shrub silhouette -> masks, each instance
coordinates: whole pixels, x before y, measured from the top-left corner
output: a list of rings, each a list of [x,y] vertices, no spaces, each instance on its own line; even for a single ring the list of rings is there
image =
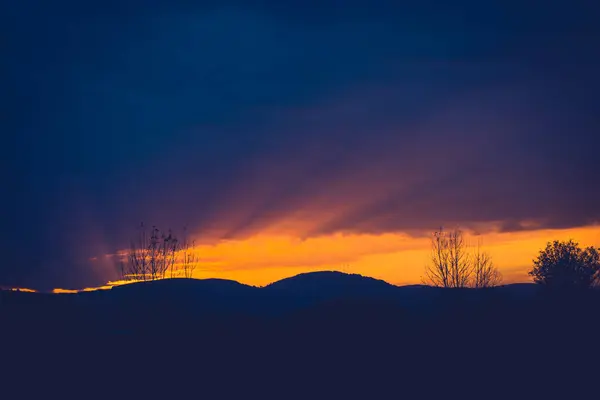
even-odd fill
[[[581,289],[588,288],[595,285],[598,279],[600,268],[600,259],[598,250],[593,247],[582,249],[577,242],[571,240],[567,241],[559,241],[549,242],[545,249],[541,250],[539,256],[534,261],[534,267],[528,274],[532,276],[535,283],[546,285],[547,287],[559,289]]]

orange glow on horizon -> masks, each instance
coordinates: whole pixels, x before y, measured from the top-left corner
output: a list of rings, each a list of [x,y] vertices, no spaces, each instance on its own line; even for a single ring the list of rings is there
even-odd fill
[[[374,277],[396,285],[421,284],[424,267],[429,261],[430,243],[429,237],[416,238],[402,233],[387,233],[378,235],[364,234],[338,234],[301,240],[287,236],[259,235],[246,240],[228,241],[211,246],[200,246],[195,249],[201,258],[201,264],[194,273],[194,278],[217,278],[230,279],[256,286],[262,286],[278,280],[304,272],[327,270],[334,270]],[[531,282],[527,273],[539,251],[550,241],[574,239],[583,247],[600,244],[600,226],[589,226],[580,228],[535,230],[503,233],[494,232],[476,237],[467,233],[467,240],[474,244],[480,239],[484,249],[489,252],[504,277],[504,283]]]
[[[228,279],[255,286],[261,286],[304,272],[334,270],[374,277],[396,285],[421,284],[424,267],[429,261],[430,237],[414,237],[400,233],[370,234],[337,234],[304,239],[270,233],[259,235],[243,240],[230,240],[211,245],[201,245],[194,248],[201,260],[192,277],[199,279],[215,278]],[[480,239],[484,249],[489,252],[503,275],[505,283],[531,282],[527,273],[539,251],[550,241],[574,239],[582,246],[600,245],[600,225],[568,229],[549,229],[502,233],[497,231],[475,237],[467,232],[467,240],[474,244]]]
[[[52,293],[57,294],[72,294],[80,292],[78,291],[80,290],[64,289],[60,288],[56,288],[52,290]]]
[[[8,290],[13,291],[22,292],[33,293],[37,293],[38,291],[34,289],[26,288],[14,287],[16,288],[11,288]]]
[[[233,280],[253,286],[264,286],[275,281],[306,272],[334,270],[378,278],[397,285],[416,284],[422,283],[422,277],[425,265],[429,262],[430,237],[414,237],[400,233],[370,234],[339,234],[303,239],[269,233],[256,235],[244,240],[226,240],[213,245],[201,245],[194,248],[201,260],[192,277],[198,279],[216,278]],[[474,243],[481,239],[484,250],[490,253],[494,262],[503,274],[505,283],[531,282],[527,273],[532,265],[532,261],[549,241],[574,239],[583,247],[600,245],[600,225],[566,229],[549,229],[502,233],[496,231],[475,237],[467,232],[467,241]],[[136,282],[115,280],[98,287],[79,289],[54,289],[52,293],[74,293],[85,291],[106,290],[116,286]]]
[[[135,280],[120,280],[116,281],[109,281],[104,285],[96,287],[92,287],[80,289],[70,289],[56,288],[52,290],[52,293],[59,294],[72,294],[82,292],[89,292],[101,290],[109,290],[116,286],[119,286],[137,282],[139,282]]]

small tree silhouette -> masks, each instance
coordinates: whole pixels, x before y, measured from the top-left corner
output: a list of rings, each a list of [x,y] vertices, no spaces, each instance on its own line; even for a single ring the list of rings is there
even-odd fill
[[[541,250],[539,255],[534,261],[534,267],[528,274],[532,276],[535,283],[546,285],[548,287],[559,289],[584,289],[595,285],[598,281],[598,277],[600,269],[600,256],[597,249],[590,247],[583,249],[580,248],[578,243],[572,240],[567,241],[559,241],[549,242],[545,249]]]
[[[425,272],[425,283],[440,287],[455,288],[468,287],[470,282],[473,269],[469,259],[462,231],[456,230],[447,232],[441,229],[433,234],[431,245],[432,245],[431,264],[426,267]]]
[[[152,227],[149,235],[143,223],[142,223],[139,230],[138,241],[132,241],[127,257],[127,264],[121,263],[120,268],[120,272],[123,280],[139,280],[143,281],[150,280],[163,279],[169,269],[173,270],[180,245],[177,238],[171,232],[163,233],[156,227]]]
[[[464,288],[468,287],[483,288],[496,286],[501,283],[502,277],[499,271],[493,263],[490,254],[481,251],[481,245],[477,246],[475,251],[471,254],[461,230],[444,231],[442,228],[433,234],[431,245],[432,250],[431,257],[431,263],[425,267],[425,275],[423,282],[429,285],[448,288]]]
[[[190,241],[187,236],[187,228],[185,228],[183,241],[180,248],[181,256],[181,267],[183,274],[185,278],[193,278],[193,273],[197,266],[200,260],[197,254],[194,249],[195,245],[194,240]],[[173,277],[173,267],[171,270],[171,277]]]
[[[471,286],[475,288],[484,288],[497,286],[502,283],[502,276],[499,270],[497,269],[492,261],[491,256],[486,252],[482,252],[479,243],[472,258],[473,268]]]

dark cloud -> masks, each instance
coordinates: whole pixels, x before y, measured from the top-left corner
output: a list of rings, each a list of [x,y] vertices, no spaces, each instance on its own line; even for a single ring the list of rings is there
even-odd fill
[[[504,230],[520,229],[522,221],[537,220],[543,226],[562,227],[583,225],[600,217],[598,184],[599,102],[597,6],[590,2],[571,2],[564,8],[521,1],[485,2],[463,1],[450,7],[439,1],[426,1],[410,7],[383,1],[374,6],[365,1],[319,1],[208,2],[174,1],[28,1],[2,5],[2,35],[7,38],[2,69],[4,116],[0,126],[8,138],[2,147],[3,213],[2,250],[7,262],[0,270],[0,283],[34,286],[82,286],[107,278],[87,264],[87,258],[122,247],[140,219],[163,226],[190,226],[207,240],[247,236],[285,220],[294,220],[295,234],[304,237],[340,231],[376,232],[425,230],[443,223],[474,224],[501,221]]]

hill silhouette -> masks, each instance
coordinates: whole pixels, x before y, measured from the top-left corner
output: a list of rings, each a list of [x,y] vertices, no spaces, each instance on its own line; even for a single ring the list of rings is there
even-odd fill
[[[215,310],[222,311],[229,308],[233,309],[244,306],[248,300],[258,295],[258,288],[242,284],[233,280],[213,279],[198,279],[177,278],[173,279],[139,282],[115,287],[104,293],[114,301],[132,302],[138,304],[144,304],[167,303],[171,306],[179,306],[204,310],[213,306]],[[82,293],[84,298],[86,293]]]
[[[359,299],[388,297],[392,298],[398,288],[384,281],[355,274],[349,274],[333,271],[322,271],[316,272],[304,273],[272,283],[264,288],[271,296],[276,297],[280,303],[285,303],[293,309],[315,305],[324,302],[350,298]]]
[[[302,307],[313,306],[322,303],[345,299],[358,301],[377,300],[401,304],[407,308],[414,308],[440,306],[454,298],[464,300],[479,301],[487,298],[520,299],[530,299],[535,296],[539,288],[533,284],[510,284],[486,290],[467,289],[449,290],[421,285],[396,286],[382,280],[355,274],[350,274],[334,271],[321,271],[301,274],[274,282],[264,287],[254,287],[231,280],[217,279],[194,279],[180,278],[133,283],[114,287],[110,289],[69,294],[54,294],[11,291],[0,291],[0,298],[5,306],[32,307],[38,306],[51,307],[87,306],[124,308],[136,306],[145,309],[158,309],[174,308],[179,310],[186,309],[192,312],[271,314],[283,313]]]
[[[314,272],[304,273],[277,281],[266,286],[266,289],[284,291],[291,293],[319,296],[325,293],[332,296],[349,295],[360,295],[366,293],[385,293],[390,291],[394,286],[382,280],[377,279],[356,274],[351,274],[335,271],[320,271]]]

